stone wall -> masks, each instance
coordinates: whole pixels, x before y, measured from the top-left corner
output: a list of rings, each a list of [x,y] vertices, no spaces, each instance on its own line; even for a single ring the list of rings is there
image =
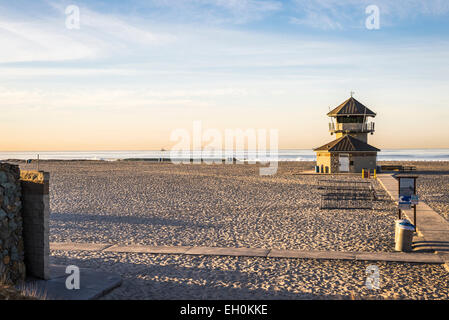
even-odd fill
[[[25,264],[27,268],[27,275],[43,279],[49,279],[49,186],[49,174],[41,171],[23,171],[20,173],[22,192],[22,206],[23,228],[23,233],[25,253]]]
[[[21,196],[20,172],[18,166],[8,164],[4,163],[0,163],[0,281],[7,283],[16,283],[25,279],[26,271],[24,261],[24,244],[22,236]]]
[[[26,276],[32,276],[42,279],[49,279],[49,173],[33,171],[20,171],[18,166],[0,162],[0,281],[9,284],[17,283],[24,280]]]
[[[340,171],[340,158],[339,154],[334,154],[336,153],[332,154],[331,155],[330,165],[331,167],[331,173],[339,173]]]

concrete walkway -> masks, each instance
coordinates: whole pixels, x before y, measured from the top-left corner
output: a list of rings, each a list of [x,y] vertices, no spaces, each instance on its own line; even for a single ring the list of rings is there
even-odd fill
[[[419,237],[415,239],[413,244],[415,251],[432,251],[438,254],[446,263],[447,267],[449,264],[449,223],[436,212],[423,202],[421,202],[417,205],[416,224],[417,233]],[[378,174],[377,176],[378,180],[393,200],[397,203],[398,201],[398,181],[390,174]],[[402,212],[413,224],[413,210],[402,210]],[[419,177],[417,180],[417,184],[419,184]]]
[[[351,252],[317,251],[284,250],[272,249],[250,248],[231,248],[209,247],[169,246],[124,245],[102,244],[76,243],[50,243],[50,250],[75,251],[95,251],[125,253],[167,254],[201,255],[218,256],[257,257],[270,258],[314,259],[335,260],[375,261],[433,264],[442,264],[446,262],[441,256],[431,253],[413,253],[391,252]]]
[[[56,265],[50,265],[50,274],[51,276],[49,280],[44,280],[29,278],[25,283],[15,286],[20,290],[26,292],[39,299],[52,300],[94,300],[100,298],[122,284],[121,276],[117,274],[99,271],[87,268],[80,268],[80,288],[77,290],[70,290],[66,288],[66,283],[67,277],[71,274],[66,274],[66,266]]]

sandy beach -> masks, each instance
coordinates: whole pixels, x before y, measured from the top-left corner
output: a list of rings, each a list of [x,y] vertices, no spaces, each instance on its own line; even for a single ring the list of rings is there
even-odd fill
[[[137,162],[52,162],[41,164],[41,168],[51,173],[50,197],[51,201],[51,242],[85,242],[160,245],[182,245],[317,250],[358,251],[391,251],[393,246],[393,222],[395,215],[394,205],[388,198],[375,204],[375,210],[320,210],[318,183],[321,177],[314,175],[299,175],[305,163],[283,163],[276,176],[260,177],[257,165],[180,165]],[[376,183],[378,194],[384,190]],[[343,179],[362,180],[357,176]]]
[[[339,300],[356,299],[449,299],[448,272],[440,265],[430,265],[399,263],[331,261],[308,259],[296,259],[224,257],[133,254],[126,254],[52,251],[51,262],[64,265],[74,264],[83,267],[95,268],[99,270],[122,273],[123,284],[102,299],[188,299],[196,300],[209,299],[252,299],[256,300],[275,299],[335,299]],[[376,290],[368,289],[365,285],[367,266],[374,264],[379,268],[380,278],[380,289]]]
[[[375,180],[373,185],[382,199],[376,202],[373,209],[331,210],[320,210],[318,183],[322,176],[300,174],[314,167],[312,162],[282,162],[275,176],[259,177],[257,165],[174,165],[170,163],[81,161],[42,161],[39,168],[51,173],[50,200],[51,206],[50,241],[127,244],[206,246],[348,251],[392,252],[394,244],[394,221],[396,217],[396,207]],[[381,271],[383,286],[377,291],[367,290],[364,285],[366,262],[356,262],[228,257],[189,256],[52,251],[52,263],[68,263],[121,273],[124,279],[123,286],[109,294],[105,299],[264,299],[275,298],[296,299],[329,298],[342,299],[350,297],[351,293],[359,297],[414,299],[447,299],[449,295],[448,276],[442,265],[422,265],[391,263],[376,263]],[[447,218],[449,175],[449,163],[428,163],[414,163],[420,172],[419,193],[436,210]],[[22,169],[35,169],[35,164],[20,163]],[[338,179],[361,180],[359,176],[339,176]]]

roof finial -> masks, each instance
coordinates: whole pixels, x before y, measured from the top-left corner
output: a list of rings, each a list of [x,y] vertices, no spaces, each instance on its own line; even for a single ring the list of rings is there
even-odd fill
[[[355,93],[356,92],[352,91],[350,92],[351,98],[352,98]]]

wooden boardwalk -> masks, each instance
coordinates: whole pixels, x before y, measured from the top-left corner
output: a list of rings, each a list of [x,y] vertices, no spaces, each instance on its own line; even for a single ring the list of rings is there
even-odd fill
[[[440,215],[431,208],[425,202],[420,202],[417,206],[416,223],[418,236],[413,244],[415,251],[432,251],[440,255],[446,262],[446,268],[449,268],[449,223]],[[377,179],[393,200],[397,203],[398,201],[398,182],[391,174],[378,174]],[[413,223],[413,210],[402,210],[403,214]],[[419,185],[419,177],[417,182]]]
[[[400,262],[405,263],[440,264],[445,263],[444,259],[439,255],[431,253],[422,253],[416,252],[412,253],[392,252],[350,252],[328,251],[314,251],[286,250],[255,248],[234,248],[212,247],[169,246],[130,245],[108,244],[70,243],[50,243],[50,250],[75,251],[95,251],[119,253],[165,254],[194,255],[219,256],[251,257],[268,258],[310,259],[335,260],[370,261]]]

